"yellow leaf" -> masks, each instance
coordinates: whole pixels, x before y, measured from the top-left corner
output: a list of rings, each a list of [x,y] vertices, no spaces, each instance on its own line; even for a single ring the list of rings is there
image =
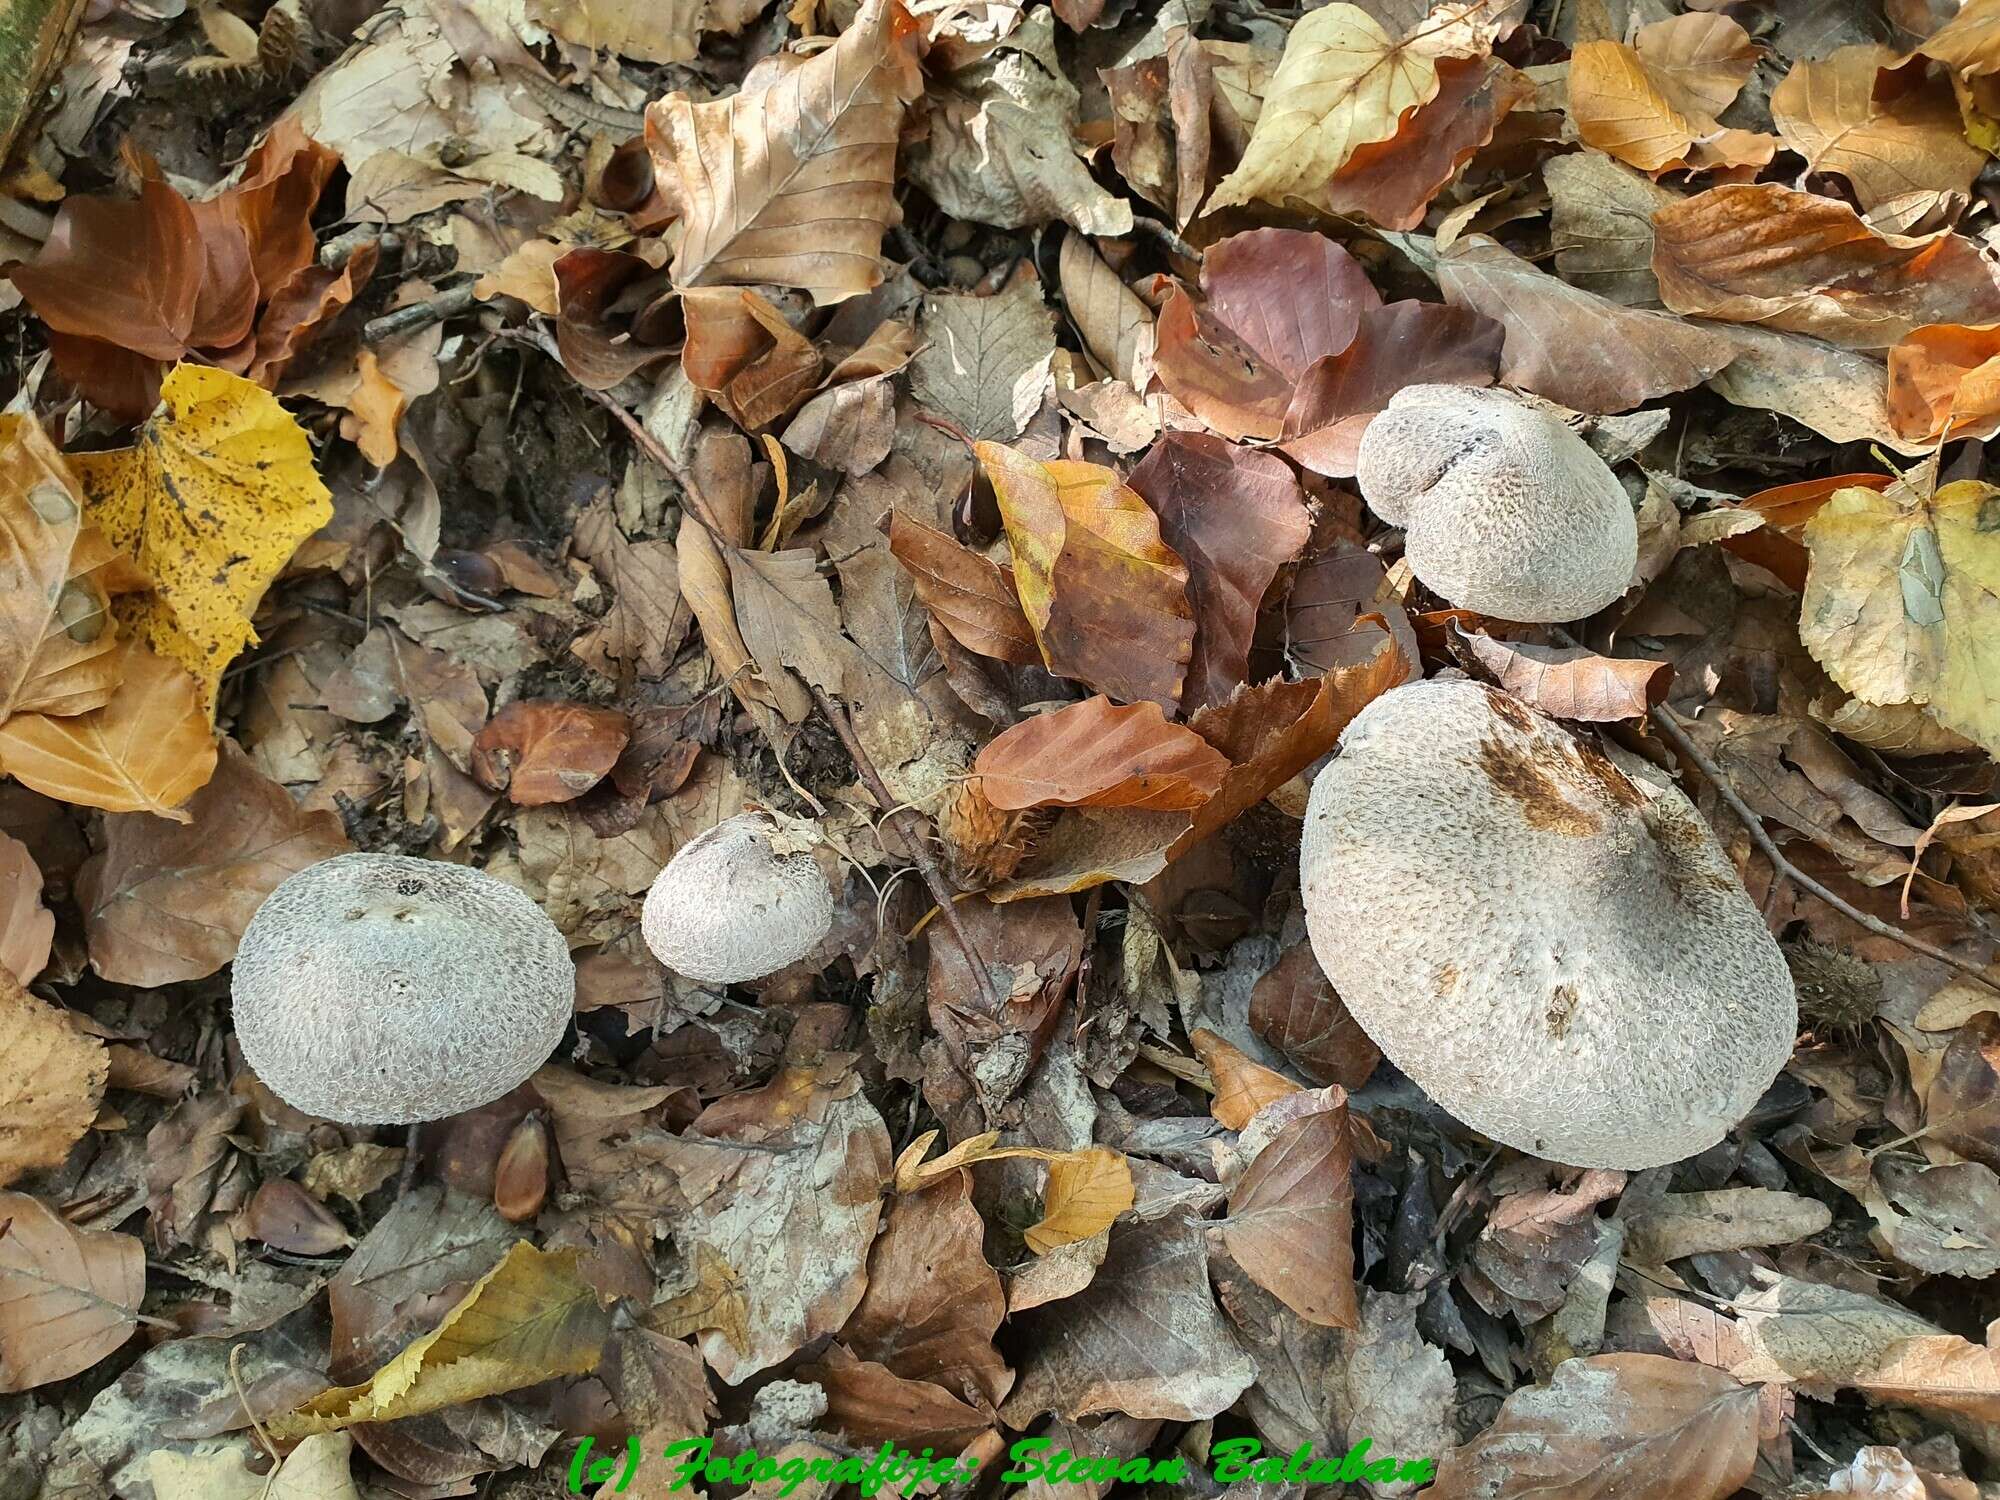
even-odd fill
[[[1948,86],[1921,81],[1878,99],[1875,87],[1880,71],[1898,62],[1887,47],[1865,44],[1838,48],[1822,60],[1800,60],[1771,94],[1770,106],[1775,126],[1788,145],[1806,159],[1808,170],[1842,174],[1852,183],[1864,213],[1903,195],[1920,192],[1968,191],[1985,158],[1980,150],[1965,140],[1959,111]]]
[[[266,589],[303,540],[332,517],[329,493],[315,471],[306,435],[267,391],[219,368],[180,365],[162,383],[161,403],[131,448],[71,459],[89,495],[89,518],[153,579],[154,591],[130,601],[137,609],[125,619],[163,655],[184,665],[200,685],[202,701],[212,719],[217,685],[230,660],[257,638],[249,620]]]
[[[361,1385],[333,1389],[268,1422],[270,1433],[283,1440],[427,1413],[561,1376],[586,1373],[597,1368],[610,1319],[576,1269],[581,1252],[575,1248],[546,1252],[520,1241],[445,1316],[438,1328],[415,1341]]]
[[[190,819],[176,808],[209,780],[217,763],[217,746],[196,683],[187,673],[140,642],[128,642],[118,655],[122,680],[107,705],[78,715],[17,714],[0,726],[0,767],[33,789],[60,800],[115,812],[146,812],[184,823]]]
[[[1045,1193],[1043,1218],[1025,1231],[1024,1242],[1036,1255],[1098,1235],[1134,1203],[1134,1188],[1129,1161],[1114,1149],[1100,1145],[1062,1154],[1052,1161]]]
[[[80,713],[105,703],[117,681],[116,632],[108,604],[105,574],[115,554],[99,532],[83,523],[85,498],[58,450],[31,416],[0,415],[0,722],[17,712]]]
[[[1241,1131],[1266,1104],[1302,1090],[1299,1084],[1254,1061],[1220,1035],[1203,1027],[1191,1033],[1190,1042],[1214,1082],[1211,1115],[1229,1129]]]
[[[1311,10],[1292,28],[1239,166],[1218,185],[1208,212],[1258,199],[1281,204],[1290,195],[1309,196],[1347,163],[1360,147],[1390,139],[1397,133],[1405,112],[1430,101],[1438,93],[1437,59],[1480,56],[1490,48],[1491,26],[1482,24],[1486,6],[1442,6],[1399,41],[1366,11],[1353,4],[1335,3]]]
[[[965,1167],[999,1159],[1029,1159],[1054,1162],[1061,1154],[1041,1148],[997,1146],[999,1131],[989,1131],[970,1137],[928,1163],[923,1158],[941,1133],[933,1129],[918,1137],[897,1159],[894,1170],[895,1190],[900,1193],[918,1191]]]
[[[1740,26],[1723,16],[1690,14],[1642,27],[1636,47],[1612,41],[1592,41],[1574,49],[1569,74],[1569,109],[1580,139],[1630,165],[1652,173],[1679,167],[1707,168],[1769,163],[1778,144],[1772,136],[1719,126],[1714,113],[1727,106],[1756,64],[1757,49]]]
[[[72,1146],[90,1128],[102,1101],[108,1076],[108,1060],[103,1043],[72,1025],[63,1011],[29,994],[10,972],[0,968],[0,1034],[8,1038],[0,1054],[0,1186],[7,1185],[29,1170],[60,1166]]]
[[[1802,641],[1838,684],[1868,704],[1924,704],[1936,721],[2000,755],[2000,488],[1970,480],[1947,485],[1926,499],[1901,482],[1883,492],[1853,487],[1835,492],[1807,523],[1803,534],[1810,558],[1800,629]]]

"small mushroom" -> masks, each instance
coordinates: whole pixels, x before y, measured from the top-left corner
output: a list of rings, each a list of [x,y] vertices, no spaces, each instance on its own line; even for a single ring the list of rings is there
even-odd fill
[[[738,983],[764,977],[801,959],[818,947],[832,926],[832,893],[816,859],[810,853],[782,853],[774,846],[778,825],[763,814],[749,813],[727,819],[684,845],[658,874],[647,896],[641,922],[646,944],[663,965],[687,978],[706,983]]]
[[[1505,694],[1475,682],[1434,680],[1392,689],[1355,717],[1311,789],[1301,850],[1301,881],[1309,936],[1320,965],[1365,1033],[1444,1109],[1498,1141],[1566,1165],[1636,1169],[1676,1161],[1713,1145],[1749,1110],[1790,1055],[1798,1027],[1794,986],[1783,955],[1708,827],[1680,792],[1630,779],[1601,754]]]
[[[1358,447],[1357,482],[1370,508],[1385,521],[1405,528],[1405,556],[1419,581],[1453,605],[1516,622],[1563,622],[1584,618],[1616,600],[1630,584],[1638,553],[1635,512],[1617,478],[1591,448],[1561,421],[1500,391],[1438,385],[1402,388],[1369,424]]]
[[[246,1062],[278,1097],[308,1114],[348,1124],[394,1124],[434,1120],[475,1108],[511,1091],[547,1060],[573,1017],[575,977],[566,942],[554,923],[527,894],[481,872],[441,861],[357,852],[321,861],[289,877],[260,905],[242,936],[232,975],[233,1022]]]

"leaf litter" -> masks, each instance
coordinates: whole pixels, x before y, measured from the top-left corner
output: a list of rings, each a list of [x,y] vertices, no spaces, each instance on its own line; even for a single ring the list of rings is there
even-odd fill
[[[777,1494],[780,1466],[927,1448],[993,1474],[1033,1457],[1026,1494],[1664,1496],[1981,1495],[2000,1479],[2000,1178],[1999,498],[1983,460],[2000,420],[2000,293],[1988,158],[2000,150],[2000,12],[1987,0],[1786,5],[1522,0],[748,5],[33,2],[28,51],[9,53],[0,296],[9,327],[0,477],[0,1497],[333,1500],[619,1491],[602,1458],[693,1439],[774,1460],[706,1492]],[[1566,1166],[1481,1137],[1415,1088],[1322,971],[1305,926],[1298,855],[1311,785],[1358,714],[1410,681],[1468,676],[1567,729],[1638,797],[1671,781],[1688,794],[1793,975],[1801,1018],[1790,1062],[1719,1144],[1667,1167]],[[474,1111],[400,1130],[303,1116],[245,1067],[229,1021],[229,966],[253,913],[289,874],[350,850],[455,861],[511,883],[557,923],[578,971],[575,1022],[538,1073]],[[1634,507],[1640,545],[1624,595],[1587,619],[1524,624],[1456,607],[1368,505],[1370,426],[1410,387],[1528,403],[1589,443]],[[756,808],[832,882],[828,934],[803,961],[732,987],[664,972],[639,935],[645,892],[681,848]],[[1460,873],[1432,901],[1475,909],[1520,898]]]

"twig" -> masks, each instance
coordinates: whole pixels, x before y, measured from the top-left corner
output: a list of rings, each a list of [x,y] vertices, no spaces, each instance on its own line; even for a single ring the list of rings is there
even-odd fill
[[[227,1370],[233,1390],[260,1444],[272,1461],[273,1467],[262,1489],[262,1495],[268,1498],[278,1477],[283,1461],[256,1412],[249,1403],[240,1372],[240,1360],[243,1344],[237,1343],[231,1345],[227,1358]]]
[[[930,849],[921,826],[921,814],[908,804],[900,804],[884,783],[852,727],[843,709],[818,687],[808,684],[814,699],[844,745],[862,781],[883,812],[885,823],[901,817],[919,820],[914,833],[905,824],[905,841],[932,897],[964,955],[983,998],[995,1018],[1001,1015],[1004,1003],[960,918],[953,892]]]
[[[363,328],[364,342],[373,343],[426,328],[470,310],[475,302],[473,283],[468,283],[448,290],[429,300],[393,310],[370,321]]]
[[[1740,797],[1718,766],[1699,748],[1670,709],[1660,704],[1648,710],[1651,720],[1712,785],[1779,876],[1789,880],[1863,928],[1961,972],[1999,994],[2000,986],[1987,976],[1982,967],[1909,934],[1894,925],[1863,912],[1790,862],[1765,830],[1761,819]]]
[[[689,503],[682,510],[687,519],[700,526],[723,550],[736,551],[729,539],[718,535],[711,519],[713,513],[690,473],[643,424],[608,393],[578,385],[622,425],[635,444],[680,486]],[[905,835],[916,865],[962,952],[983,998],[997,1017],[1004,1006],[993,980],[958,916],[953,893],[921,832]],[[813,698],[850,755],[857,773],[888,821],[898,817],[921,818],[920,814],[891,795],[842,709],[819,688],[808,684]],[[506,331],[502,336],[537,349],[562,365],[554,339],[539,328],[525,331]]]
[[[364,244],[374,243],[382,255],[393,254],[402,248],[402,236],[392,231],[386,231],[378,224],[363,224],[331,238],[320,246],[318,254],[319,263],[324,267],[336,271],[344,267],[353,254]]]

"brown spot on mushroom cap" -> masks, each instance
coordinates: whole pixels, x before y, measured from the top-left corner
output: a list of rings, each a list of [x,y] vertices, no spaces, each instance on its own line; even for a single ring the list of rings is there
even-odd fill
[[[1369,705],[1343,733],[1340,754],[1314,781],[1300,854],[1309,937],[1322,967],[1363,1029],[1408,1076],[1453,1114],[1500,1141],[1571,1165],[1636,1168],[1676,1161],[1715,1143],[1750,1108],[1789,1055],[1797,1024],[1793,985],[1782,955],[1712,834],[1680,792],[1633,782],[1553,722],[1530,713],[1525,729],[1507,697],[1470,681],[1430,681],[1397,688]],[[1491,774],[1497,745],[1509,773]]]
[[[308,1114],[351,1124],[395,1124],[438,1119],[480,1106],[512,1090],[546,1061],[571,1021],[575,975],[564,936],[524,892],[471,868],[405,856],[356,853],[321,861],[289,877],[261,904],[244,933],[232,970],[233,1021],[246,1062],[279,1097]]]
[[[642,915],[643,937],[661,964],[687,977],[704,983],[737,983],[764,977],[814,952],[832,926],[833,902],[826,878],[810,853],[778,854],[772,845],[776,824],[763,814],[751,813],[728,819],[684,845],[661,871],[649,892]]]
[[[1452,604],[1510,620],[1545,622],[1577,620],[1609,604],[1626,590],[1638,559],[1635,511],[1615,476],[1583,440],[1553,416],[1502,391],[1430,384],[1404,387],[1368,425],[1358,449],[1356,478],[1365,500],[1382,519],[1405,528],[1405,556],[1418,579]]]

